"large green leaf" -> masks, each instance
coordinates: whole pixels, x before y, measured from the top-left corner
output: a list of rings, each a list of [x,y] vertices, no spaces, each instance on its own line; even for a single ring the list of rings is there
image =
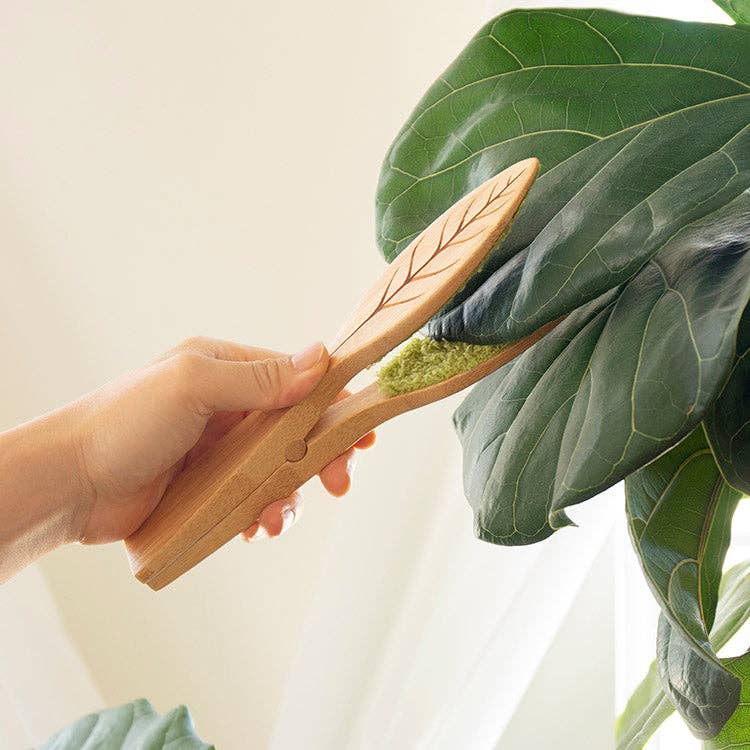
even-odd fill
[[[479,537],[496,543],[517,544],[539,541],[567,522],[564,507],[588,498],[624,477],[674,444],[699,422],[721,388],[735,356],[735,329],[750,291],[750,243],[740,240],[748,230],[739,224],[750,221],[750,196],[745,194],[676,236],[629,281],[573,314],[551,334],[517,360],[481,382],[458,409],[455,420],[464,449],[465,492],[475,512]]]
[[[738,330],[736,349],[737,355],[727,381],[706,416],[707,435],[717,461],[725,477],[730,484],[745,494],[750,495],[750,306],[745,311]]]
[[[428,91],[405,124],[385,158],[377,198],[379,244],[390,260],[438,215],[477,184],[527,155],[539,156],[543,173],[584,147],[622,133],[627,143],[645,126],[673,114],[696,117],[696,147],[720,120],[706,103],[728,103],[747,95],[750,71],[745,29],[625,15],[599,9],[512,10],[487,24]],[[667,172],[671,167],[666,152],[661,159]],[[648,185],[632,184],[631,188],[648,190]]]
[[[197,735],[188,710],[183,705],[162,716],[156,712],[148,701],[141,699],[118,707],[87,715],[54,735],[42,745],[41,750],[168,750],[214,750],[214,746],[203,742]]]
[[[723,561],[729,542],[732,516],[741,495],[725,482],[700,426],[678,445],[626,479],[626,507],[631,537],[645,575],[664,615],[657,638],[657,661],[659,676],[669,699],[681,713],[696,736],[706,739],[715,736],[737,708],[742,683],[719,660],[709,641],[709,633],[713,627]]]
[[[658,674],[656,662],[652,662],[646,676],[634,691],[624,710],[615,723],[616,750],[640,750],[663,722],[675,711],[665,693]],[[715,652],[719,652],[746,622],[750,616],[750,560],[734,566],[723,574],[719,594],[719,600],[715,621],[710,636],[710,642]]]
[[[380,179],[378,213],[381,248],[390,258],[456,198],[521,156],[538,155],[543,169],[510,233],[478,275],[431,324],[433,336],[484,343],[513,341],[615,288],[617,299],[592,322],[579,315],[560,333],[571,343],[558,351],[559,337],[479,386],[456,416],[465,450],[467,490],[482,538],[508,544],[537,541],[568,522],[563,508],[593,496],[662,452],[698,423],[724,383],[734,356],[734,331],[750,291],[748,186],[750,182],[750,33],[742,28],[634,17],[602,11],[510,11],[486,26],[424,97],[390,150]],[[547,367],[563,377],[540,376]]]
[[[615,293],[611,292],[574,312],[559,326],[515,361],[503,367],[476,386],[454,415],[454,423],[464,448],[463,468],[465,493],[474,511],[476,533],[480,539],[506,545],[528,544],[546,538],[554,531],[547,521],[555,489],[556,461],[549,459],[559,453],[580,387],[596,344],[611,314]],[[558,518],[558,526],[568,522],[565,518]]]
[[[750,184],[750,95],[706,104],[624,132],[586,148],[542,176],[531,191],[506,241],[461,295],[432,322],[431,332],[437,337],[484,343],[506,343],[520,338],[632,277],[648,260],[659,256],[666,246],[674,246],[696,224],[704,222],[736,201]],[[747,239],[747,221],[740,215],[726,227],[731,237],[716,237],[716,244],[722,246]]]

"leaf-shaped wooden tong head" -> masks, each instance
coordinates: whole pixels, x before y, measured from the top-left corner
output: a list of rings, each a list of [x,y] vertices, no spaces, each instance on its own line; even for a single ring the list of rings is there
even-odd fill
[[[362,301],[334,340],[328,371],[313,392],[299,404],[280,411],[252,413],[172,483],[154,512],[125,542],[135,577],[156,590],[169,583],[256,521],[267,503],[286,497],[375,426],[397,414],[438,399],[471,384],[522,351],[543,334],[543,330],[471,370],[419,391],[390,397],[383,393],[376,383],[334,405],[335,398],[354,375],[389,352],[427,322],[469,279],[508,226],[535,178],[538,168],[537,159],[527,159],[509,167],[461,199],[424,230],[394,261]]]

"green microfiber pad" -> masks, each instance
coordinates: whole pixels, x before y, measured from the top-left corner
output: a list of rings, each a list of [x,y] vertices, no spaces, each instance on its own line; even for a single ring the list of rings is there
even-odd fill
[[[441,339],[423,338],[414,338],[404,348],[378,371],[377,376],[380,387],[387,395],[392,396],[409,392],[440,382],[476,366],[502,351],[507,345],[478,345]]]

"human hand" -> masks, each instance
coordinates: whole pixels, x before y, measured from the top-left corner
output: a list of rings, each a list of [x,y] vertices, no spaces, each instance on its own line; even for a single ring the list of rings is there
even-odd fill
[[[144,368],[128,374],[71,405],[77,456],[84,489],[74,515],[73,537],[82,542],[94,544],[123,539],[136,530],[152,512],[174,478],[252,410],[270,410],[294,405],[310,393],[327,369],[329,355],[322,344],[315,344],[293,357],[250,346],[204,338],[191,338]],[[247,540],[263,536],[278,536],[299,517],[302,496],[298,490],[291,497],[272,503],[263,510],[259,521],[241,535]],[[319,477],[330,494],[339,497],[348,491],[354,466],[355,448],[368,448],[375,440],[372,432],[322,470]]]

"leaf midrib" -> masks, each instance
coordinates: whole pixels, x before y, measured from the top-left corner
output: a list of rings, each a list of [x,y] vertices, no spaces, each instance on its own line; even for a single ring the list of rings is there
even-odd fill
[[[707,621],[703,599],[702,575],[706,549],[707,541],[715,520],[715,511],[721,494],[723,481],[720,471],[713,487],[710,499],[707,508],[706,517],[702,525],[697,556],[698,574],[697,578],[698,598],[698,602],[702,620],[707,636],[709,636]]]

